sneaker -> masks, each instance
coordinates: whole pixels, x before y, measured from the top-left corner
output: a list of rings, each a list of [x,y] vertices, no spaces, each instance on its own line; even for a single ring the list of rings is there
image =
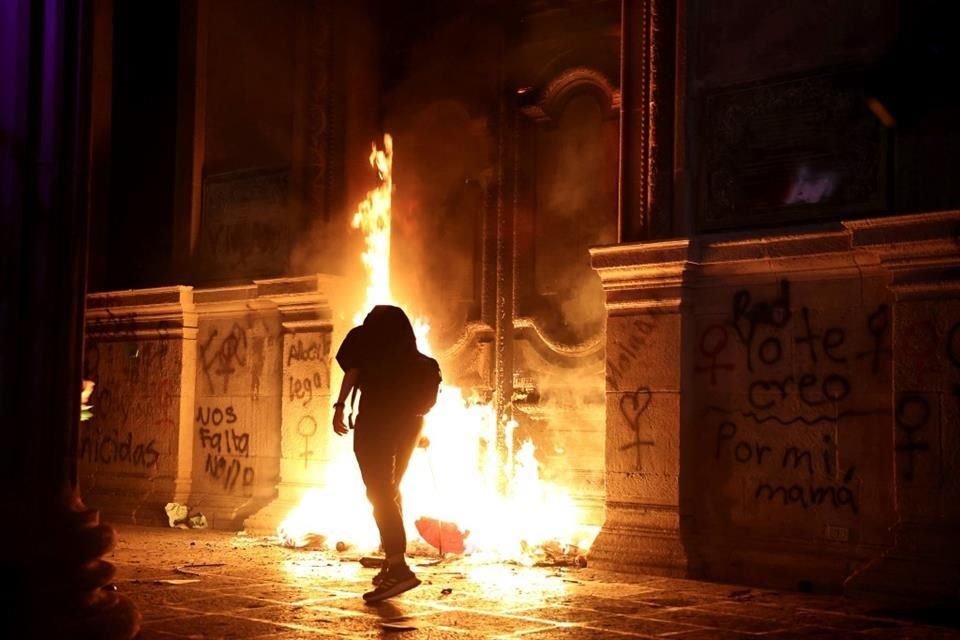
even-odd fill
[[[371,583],[375,586],[380,585],[388,573],[388,567],[386,563],[385,563],[376,575],[372,579]]]
[[[378,602],[398,595],[416,587],[422,583],[411,570],[406,566],[389,568],[383,571],[384,575],[374,589],[363,594],[364,601],[369,603]]]

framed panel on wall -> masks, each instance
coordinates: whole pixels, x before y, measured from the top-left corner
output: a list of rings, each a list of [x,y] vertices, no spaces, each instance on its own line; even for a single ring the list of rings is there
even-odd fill
[[[695,161],[697,206],[696,219],[697,229],[706,231],[809,222],[876,212],[888,207],[888,133],[867,107],[862,93],[863,75],[859,70],[833,71],[710,91],[703,96],[698,129],[700,156]]]
[[[750,0],[689,0],[685,11],[686,83],[687,99],[684,106],[686,158],[694,226],[699,232],[799,224],[876,214],[890,207],[890,135],[867,106],[866,86],[871,67],[884,55],[896,37],[898,8],[897,0],[849,0],[839,3]]]
[[[232,172],[205,177],[203,186],[201,223],[198,246],[194,256],[195,274],[199,281],[214,283],[228,283],[281,275],[288,268],[291,240],[290,217],[288,213],[288,171],[265,169]]]

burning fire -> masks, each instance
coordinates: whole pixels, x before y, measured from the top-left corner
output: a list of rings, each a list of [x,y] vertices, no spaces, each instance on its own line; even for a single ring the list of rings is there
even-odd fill
[[[377,304],[392,304],[389,267],[390,261],[391,215],[393,185],[392,176],[393,150],[392,138],[388,133],[384,138],[384,149],[379,151],[374,143],[369,158],[370,165],[377,171],[380,182],[379,186],[367,194],[367,198],[360,203],[352,219],[352,226],[363,231],[366,247],[361,259],[369,274],[364,310],[363,308],[354,319],[355,324],[359,324],[370,309]]]
[[[582,524],[583,517],[566,490],[541,479],[532,441],[526,441],[513,450],[515,422],[498,420],[494,407],[466,397],[461,389],[443,384],[437,404],[425,418],[423,434],[428,445],[415,450],[402,485],[407,532],[413,546],[428,550],[427,540],[439,553],[467,554],[478,560],[509,560],[530,564],[540,556],[554,556],[587,551],[599,527]],[[327,546],[371,553],[379,548],[379,537],[351,448],[343,446],[326,466],[323,489],[310,489],[277,530],[282,543],[288,546]],[[380,150],[374,143],[369,160],[381,182],[358,207],[351,224],[364,233],[366,249],[361,257],[369,276],[365,304],[353,320],[358,325],[375,304],[395,304],[389,281],[393,143],[388,133]],[[413,320],[420,350],[430,355],[429,326],[422,318]],[[498,451],[498,430],[505,430],[507,451]]]

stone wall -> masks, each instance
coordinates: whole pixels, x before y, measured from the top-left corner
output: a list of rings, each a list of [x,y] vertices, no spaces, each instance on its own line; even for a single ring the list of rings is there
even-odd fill
[[[212,289],[182,287],[90,294],[88,302],[85,376],[98,384],[92,399],[94,417],[81,426],[79,449],[81,482],[86,500],[116,520],[166,525],[164,507],[169,501],[188,505],[218,528],[241,528],[249,517],[271,503],[285,484],[298,479],[291,463],[303,453],[294,446],[304,438],[327,433],[302,426],[328,422],[330,317],[323,280],[317,276],[253,282],[249,285]],[[271,512],[261,524],[274,528],[284,514]],[[289,417],[288,405],[297,404],[301,413]]]
[[[244,518],[273,497],[278,480],[280,445],[279,438],[281,337],[278,307],[273,301],[259,299],[256,285],[194,291],[194,298],[198,314],[197,360],[193,423],[194,445],[190,506],[202,511],[210,518],[210,512],[230,521],[226,526],[239,527]]]
[[[331,377],[334,373],[331,347],[334,337],[334,327],[328,300],[317,291],[291,289],[286,291],[277,286],[269,295],[280,303],[279,320],[282,338],[278,346],[280,357],[273,375],[273,382],[280,392],[275,420],[279,438],[279,481],[275,498],[270,504],[247,520],[246,527],[256,530],[273,530],[311,487],[319,486],[325,481],[324,466],[334,454],[328,446],[331,440]],[[341,339],[349,327],[343,324],[337,327],[337,340]],[[322,288],[328,292],[331,279],[326,279]]]
[[[84,377],[97,383],[93,398],[94,418],[81,424],[78,444],[81,484],[90,504],[104,505],[108,514],[122,513],[133,522],[158,522],[163,518],[163,502],[184,500],[189,492],[193,444],[185,428],[192,418],[192,390],[195,365],[196,314],[192,304],[192,290],[187,287],[170,287],[123,293],[91,294],[88,299]]]
[[[689,495],[694,527],[720,537],[707,543],[702,560],[704,572],[717,571],[745,581],[761,579],[768,567],[747,567],[737,542],[742,531],[775,549],[786,544],[796,559],[782,558],[798,573],[816,571],[808,579],[837,582],[850,570],[851,555],[867,558],[883,549],[893,517],[893,442],[881,435],[891,416],[892,315],[890,294],[878,273],[864,274],[853,264],[837,264],[809,273],[757,273],[698,290],[693,305],[693,367],[690,382],[691,461]]]
[[[592,256],[607,291],[607,521],[591,555],[601,565],[796,588],[902,591],[955,596],[960,581],[948,532],[957,530],[957,463],[960,452],[957,397],[960,291],[957,280],[960,251],[954,240],[960,213],[941,213],[845,223],[841,226],[764,236],[757,234],[728,235],[595,249]]]

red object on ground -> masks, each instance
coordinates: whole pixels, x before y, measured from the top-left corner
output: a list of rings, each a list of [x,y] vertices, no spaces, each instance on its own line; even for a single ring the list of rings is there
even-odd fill
[[[456,523],[443,521],[429,517],[421,517],[414,523],[423,540],[443,553],[463,554],[465,550],[465,540],[467,533],[461,531]]]

